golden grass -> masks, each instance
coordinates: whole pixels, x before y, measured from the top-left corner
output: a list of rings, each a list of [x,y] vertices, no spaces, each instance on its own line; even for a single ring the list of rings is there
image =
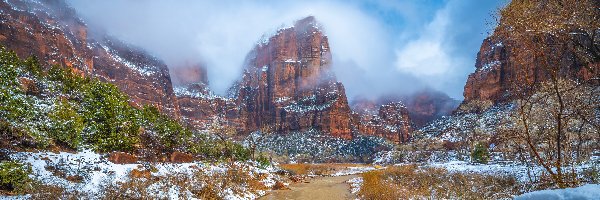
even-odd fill
[[[363,174],[363,184],[359,193],[362,198],[367,200],[374,199],[382,200],[393,199],[494,199],[509,198],[513,195],[519,193],[519,186],[517,181],[513,177],[494,176],[470,173],[448,173],[445,169],[435,168],[420,168],[414,165],[409,165],[405,166],[395,166],[382,170],[368,172]]]

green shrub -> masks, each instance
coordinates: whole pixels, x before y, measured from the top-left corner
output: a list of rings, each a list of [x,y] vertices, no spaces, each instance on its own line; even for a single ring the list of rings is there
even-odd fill
[[[28,192],[32,190],[33,184],[33,180],[29,176],[32,171],[30,166],[22,164],[17,162],[9,161],[2,161],[0,164],[0,189],[13,192],[19,194],[23,194]]]
[[[226,142],[229,143],[228,147],[232,149],[229,150],[232,152],[234,160],[243,161],[250,160],[251,156],[251,153],[249,149],[247,148],[246,148],[240,144],[228,141]]]
[[[471,153],[472,162],[486,164],[488,163],[490,155],[487,147],[488,146],[483,143],[480,142],[475,145],[473,150]]]
[[[159,151],[187,150],[194,149],[215,157],[224,157],[223,149],[232,149],[228,152],[244,157],[243,151],[231,148],[224,144],[219,144],[211,148],[209,142],[194,148],[188,148],[192,139],[192,132],[173,119],[160,113],[155,107],[147,106],[142,109],[136,109],[129,104],[129,97],[114,85],[97,80],[84,77],[74,73],[71,68],[55,65],[43,69],[35,56],[24,60],[19,58],[15,53],[0,45],[0,118],[2,122],[0,129],[4,135],[23,136],[26,146],[44,148],[53,143],[75,149],[86,143],[99,152],[120,151],[132,151],[141,142],[140,133],[145,130],[150,139],[143,142],[148,142]],[[23,88],[20,78],[26,78],[32,80],[33,84],[29,83]],[[44,105],[56,105],[49,112]]]
[[[204,135],[199,135],[194,137],[195,140],[192,141],[188,147],[187,151],[207,160],[219,161],[228,160],[243,161],[250,160],[251,156],[251,151],[240,144],[234,142],[228,141],[219,140],[211,139]]]
[[[135,144],[139,142],[140,127],[133,112],[135,110],[128,103],[128,97],[120,91],[114,85],[94,80],[88,84],[84,85],[82,107],[82,112],[85,117],[85,124],[90,134],[85,137],[86,142],[92,144],[96,150],[101,152],[116,151],[132,151]]]
[[[2,102],[0,105],[0,117],[5,119],[16,124],[25,124],[34,118],[35,112],[32,108],[33,106],[29,99],[25,97],[23,93],[11,91],[4,89],[0,89],[0,102]]]
[[[73,94],[81,92],[83,86],[91,83],[91,79],[83,77],[73,73],[72,69],[55,65],[54,65],[47,71],[47,79],[61,84],[55,84],[57,91],[67,94]]]
[[[22,64],[21,61],[14,52],[8,51],[3,47],[0,47],[0,103],[0,117],[1,117],[10,121],[22,122],[31,117],[31,113],[28,111],[32,108],[28,101],[24,98],[24,94],[20,89],[20,84],[18,80],[19,74],[19,68]]]
[[[0,47],[0,83],[3,88],[6,86],[8,88],[15,88],[19,85],[17,80],[19,73],[18,68],[21,64],[20,60],[17,55],[13,52],[8,50],[4,47]]]
[[[222,146],[220,142],[213,140],[210,139],[204,135],[198,135],[194,138],[195,140],[187,147],[187,151],[191,153],[199,156],[203,159],[208,160],[221,160],[223,156],[222,157],[221,146]]]
[[[271,165],[270,159],[265,155],[264,154],[260,154],[256,159],[256,160],[261,167],[263,167],[263,168],[268,166]]]
[[[181,147],[186,144],[184,143],[189,140],[192,135],[191,131],[186,129],[177,123],[176,121],[165,116],[161,116],[159,121],[156,122],[153,130],[156,132],[162,144],[167,148],[174,148]]]
[[[56,101],[54,111],[48,114],[51,121],[48,125],[48,136],[53,139],[57,143],[66,146],[73,149],[77,149],[80,145],[82,141],[81,133],[84,127],[84,121],[82,116],[78,114],[76,108],[69,103],[68,101],[63,99],[63,100]]]
[[[139,119],[140,125],[146,129],[155,133],[159,142],[163,149],[168,150],[172,150],[178,148],[183,148],[186,142],[188,142],[192,136],[192,132],[181,125],[176,121],[172,119],[167,116],[160,113],[156,107],[152,106],[144,106],[144,108],[140,110]]]
[[[41,75],[43,70],[42,69],[36,56],[31,56],[29,57],[23,61],[23,65],[26,72],[33,76],[38,77]]]

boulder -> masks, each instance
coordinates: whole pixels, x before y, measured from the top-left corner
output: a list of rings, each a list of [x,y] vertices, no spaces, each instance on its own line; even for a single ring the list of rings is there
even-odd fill
[[[133,164],[137,163],[138,159],[137,157],[131,154],[122,152],[114,152],[109,154],[108,160],[113,163],[118,164]]]

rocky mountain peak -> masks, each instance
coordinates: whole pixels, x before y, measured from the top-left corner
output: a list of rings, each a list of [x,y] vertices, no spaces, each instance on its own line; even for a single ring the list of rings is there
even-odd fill
[[[249,131],[256,130],[263,126],[272,126],[277,130],[284,131],[303,130],[312,128],[345,138],[351,138],[350,111],[342,84],[337,82],[330,70],[331,56],[328,40],[320,29],[314,17],[308,17],[296,22],[294,26],[280,30],[266,42],[258,45],[248,54],[243,77],[239,85],[238,103],[243,106],[241,115],[247,122]]]

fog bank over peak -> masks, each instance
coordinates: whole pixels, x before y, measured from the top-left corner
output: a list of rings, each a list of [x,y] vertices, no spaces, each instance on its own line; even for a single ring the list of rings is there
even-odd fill
[[[93,30],[100,30],[146,50],[165,61],[171,67],[181,66],[185,63],[199,63],[208,68],[209,85],[217,94],[223,94],[240,75],[247,53],[265,36],[276,33],[279,28],[289,27],[297,20],[314,15],[328,37],[333,58],[333,68],[338,78],[346,87],[348,97],[406,93],[426,87],[430,87],[448,93],[452,98],[462,99],[462,90],[468,74],[474,70],[475,57],[481,43],[490,27],[486,27],[486,22],[492,20],[489,16],[501,2],[457,1],[428,2],[416,1],[343,1],[339,0],[321,1],[193,1],[189,0],[179,1],[156,0],[150,1],[116,0],[93,1],[89,0],[67,0]]]

